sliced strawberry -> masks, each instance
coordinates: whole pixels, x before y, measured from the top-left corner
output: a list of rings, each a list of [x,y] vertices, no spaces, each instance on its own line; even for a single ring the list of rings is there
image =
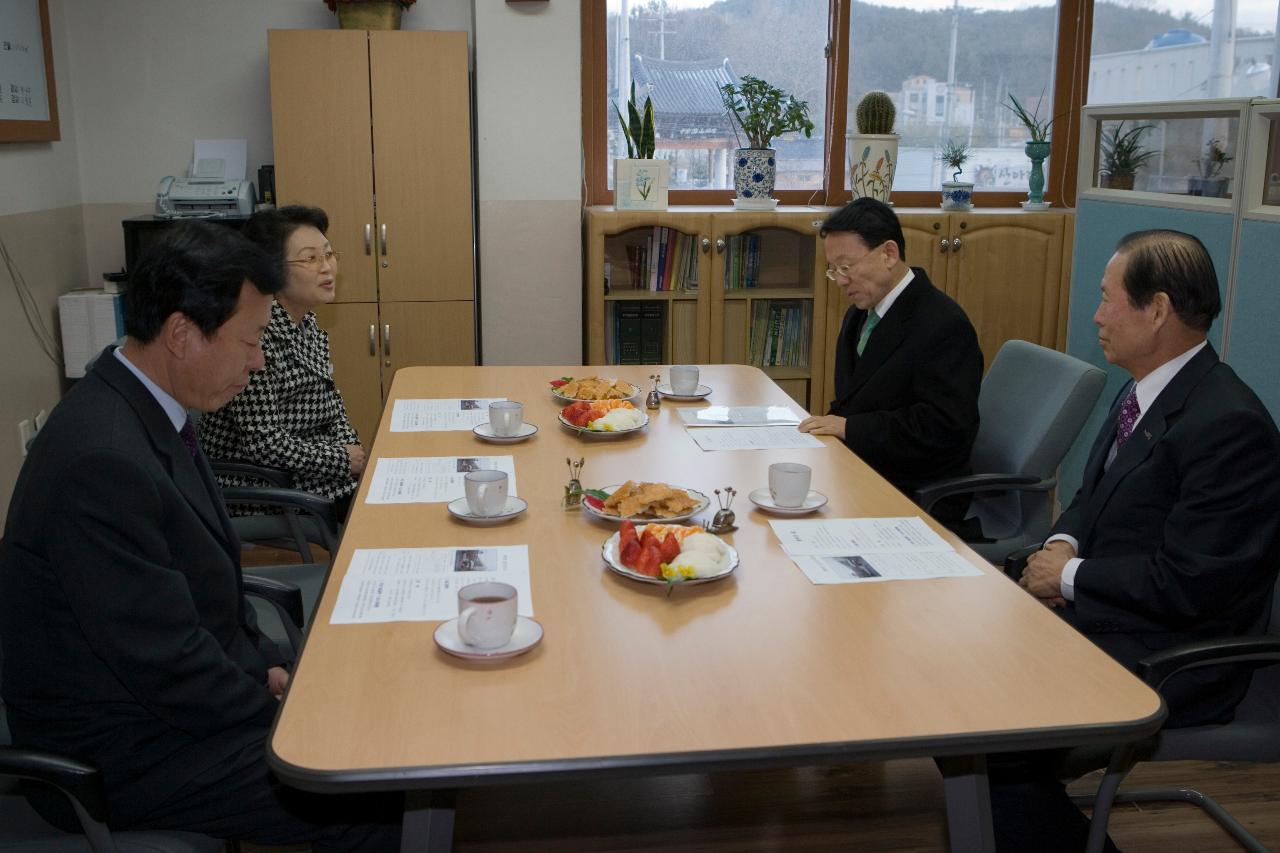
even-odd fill
[[[651,546],[649,547],[642,547],[640,555],[634,567],[635,571],[641,574],[653,577],[661,577],[660,565],[661,561],[660,550],[658,546]]]
[[[662,542],[660,548],[660,553],[661,563],[670,564],[677,558],[681,551],[681,545],[679,540],[673,535],[668,535]]]
[[[633,538],[622,544],[619,550],[619,559],[622,564],[629,568],[635,568],[641,553],[641,548],[638,540]]]
[[[592,495],[585,495],[582,500],[585,503],[592,508],[598,510],[602,510],[604,503],[601,499]]]
[[[555,388],[559,388],[567,384],[568,384],[569,379],[559,379],[557,380],[553,380],[549,383],[551,387]]]
[[[660,540],[646,527],[640,538],[640,544],[643,549],[653,548],[659,550],[661,545]]]

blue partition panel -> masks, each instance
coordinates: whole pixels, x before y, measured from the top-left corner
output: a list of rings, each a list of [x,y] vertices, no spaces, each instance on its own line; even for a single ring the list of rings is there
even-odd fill
[[[1182,209],[1081,199],[1077,209],[1067,336],[1067,353],[1107,370],[1108,380],[1099,402],[1061,467],[1058,499],[1065,507],[1078,490],[1087,455],[1115,396],[1129,378],[1126,372],[1107,363],[1097,340],[1097,329],[1092,320],[1099,303],[1102,275],[1119,239],[1129,232],[1157,228],[1175,229],[1195,235],[1204,243],[1213,260],[1224,297],[1228,279],[1234,217],[1232,213]],[[1209,340],[1221,351],[1221,317],[1210,331]]]
[[[1280,221],[1243,220],[1237,256],[1236,283],[1231,309],[1226,360],[1259,396],[1274,418],[1280,421],[1280,345],[1277,329],[1280,318]]]

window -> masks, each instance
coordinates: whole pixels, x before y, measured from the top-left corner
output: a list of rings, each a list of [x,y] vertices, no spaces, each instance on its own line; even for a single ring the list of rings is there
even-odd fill
[[[902,166],[895,181],[894,200],[899,205],[937,205],[941,168],[935,153],[951,138],[969,143],[975,155],[966,171],[979,186],[978,204],[1008,206],[1026,198],[1025,130],[1002,104],[1010,92],[1042,117],[1069,115],[1057,126],[1046,192],[1054,204],[1073,204],[1077,124],[1074,115],[1083,101],[1088,71],[1080,45],[1087,40],[1092,0],[983,0],[961,7],[957,0],[608,0],[583,2],[583,104],[588,203],[612,204],[612,159],[627,152],[615,110],[635,81],[638,102],[652,95],[658,132],[655,156],[672,160],[671,204],[728,203],[733,194],[731,155],[739,143],[719,101],[719,86],[749,73],[806,100],[815,129],[811,140],[793,133],[776,140],[779,168],[776,194],[784,204],[839,204],[849,199],[845,148],[858,99],[873,88],[889,92],[898,108]]]
[[[1155,0],[1149,3],[1117,2],[1096,2],[1090,63],[1095,75],[1091,79],[1087,102],[1093,104],[1241,97],[1277,97],[1280,93],[1280,40],[1276,39],[1277,0],[1257,0],[1247,3],[1207,0]],[[1143,66],[1149,63],[1153,73],[1143,74]],[[1166,66],[1169,73],[1159,73]]]

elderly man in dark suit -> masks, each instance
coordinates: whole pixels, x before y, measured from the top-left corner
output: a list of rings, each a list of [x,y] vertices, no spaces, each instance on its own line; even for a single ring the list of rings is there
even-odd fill
[[[266,769],[264,743],[289,676],[278,648],[258,631],[242,591],[238,544],[187,411],[212,411],[227,403],[263,364],[260,339],[281,281],[276,263],[229,229],[201,222],[180,225],[137,266],[125,297],[126,344],[108,350],[57,406],[33,445],[16,485],[0,549],[0,640],[4,648],[3,691],[15,745],[70,755],[101,768],[114,828],[193,830],[218,837],[272,843],[312,841],[316,850],[383,850],[397,847],[396,804],[322,798],[281,788]],[[54,823],[68,823],[59,797],[32,800]]]
[[[923,269],[906,266],[904,235],[896,215],[887,205],[870,198],[859,198],[830,216],[821,228],[830,279],[840,285],[852,303],[844,318],[835,354],[835,398],[827,415],[805,418],[799,429],[821,435],[834,435],[899,489],[909,494],[925,482],[969,473],[968,462],[980,421],[977,403],[984,362],[973,326],[959,305],[932,285]],[[962,518],[969,498],[962,496],[934,507],[938,519],[953,523]]]
[[[1101,283],[1102,301],[1094,317],[1105,358],[1133,376],[1118,396],[1088,458],[1080,490],[1042,549],[1030,557],[1019,584],[1130,669],[1151,653],[1190,641],[1263,631],[1280,560],[1280,432],[1257,397],[1218,356],[1205,337],[1220,308],[1217,277],[1206,249],[1194,236],[1174,231],[1145,231],[1125,236],[1108,264]],[[1042,760],[992,766],[993,802],[1000,850],[1083,850],[1088,825],[1048,770],[1052,762]],[[1248,687],[1249,670],[1204,669],[1187,672],[1168,681],[1164,690],[1171,727],[1227,721]]]

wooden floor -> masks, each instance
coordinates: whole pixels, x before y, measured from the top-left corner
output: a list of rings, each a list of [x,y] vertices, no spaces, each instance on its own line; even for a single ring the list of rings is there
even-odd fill
[[[550,785],[496,787],[462,792],[457,803],[456,853],[592,853],[638,851],[733,853],[737,851],[803,851],[807,853],[882,851],[933,853],[947,850],[941,780],[931,761],[907,760],[889,763]],[[1280,851],[1280,765],[1235,765],[1181,762],[1137,767],[1126,787],[1173,787],[1191,785],[1215,797],[1265,845]],[[1112,838],[1125,853],[1232,853],[1241,849],[1203,812],[1189,805],[1118,805],[1110,823]],[[1072,793],[1091,791],[1088,776],[1071,786]],[[244,852],[306,848],[265,848],[243,845]]]

